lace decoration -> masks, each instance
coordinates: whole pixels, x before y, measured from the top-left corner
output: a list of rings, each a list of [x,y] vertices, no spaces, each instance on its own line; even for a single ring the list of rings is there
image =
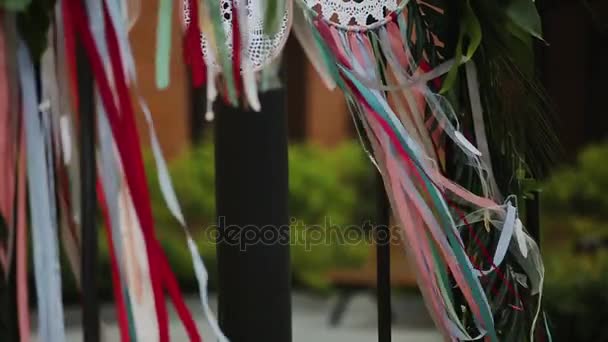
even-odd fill
[[[279,55],[287,39],[291,22],[291,1],[287,1],[285,8],[285,13],[280,24],[280,28],[275,35],[271,36],[267,35],[264,31],[264,14],[259,1],[249,0],[247,5],[248,13],[248,56],[254,71],[258,71],[268,64]],[[232,56],[232,5],[230,0],[220,0],[220,6],[226,40],[225,40],[230,56]],[[183,12],[185,26],[191,22],[188,0],[183,0]],[[205,34],[201,34],[201,47],[205,58],[208,54],[208,44]],[[212,65],[217,69],[220,68],[213,55]],[[248,1],[246,0],[234,0],[237,5],[241,1]]]
[[[388,14],[397,10],[402,0],[303,0],[306,5],[327,21],[339,26],[346,27],[354,27],[352,26],[365,27],[377,23],[383,22]]]

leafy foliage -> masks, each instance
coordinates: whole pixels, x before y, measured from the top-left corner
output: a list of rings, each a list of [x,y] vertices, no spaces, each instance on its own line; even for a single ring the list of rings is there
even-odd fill
[[[548,254],[546,260],[545,306],[548,314],[549,322],[555,341],[608,342],[608,331],[605,327],[605,317],[608,317],[608,276],[608,252],[602,251],[594,255],[584,255],[576,254],[572,248]]]
[[[563,168],[555,173],[545,184],[545,192],[549,195],[544,199],[546,210],[551,213],[559,215],[563,214],[583,216],[604,220],[608,220],[608,166],[606,162],[608,158],[608,143],[587,147],[579,156],[576,165]]]
[[[348,244],[339,242],[345,230],[357,227],[351,231],[363,233],[361,227],[374,218],[375,198],[375,185],[372,165],[365,157],[358,143],[346,143],[333,150],[328,151],[313,145],[293,145],[290,150],[290,214],[295,220],[292,224],[292,235],[302,237],[301,241],[314,241],[313,234],[321,233],[326,237],[325,241],[308,246],[304,244],[293,245],[291,250],[293,271],[298,282],[319,289],[327,288],[328,284],[324,273],[333,267],[352,266],[362,263],[369,252],[369,247],[364,243],[362,235],[355,243]]]
[[[602,318],[608,316],[608,296],[605,289],[608,288],[608,251],[601,244],[608,236],[608,202],[605,195],[608,190],[608,171],[605,161],[608,156],[608,143],[589,147],[580,153],[576,164],[564,167],[556,172],[543,186],[543,229],[545,236],[543,240],[546,268],[545,291],[545,306],[555,341],[608,341],[605,324]],[[595,242],[590,245],[598,249],[581,250],[579,245],[582,241]]]

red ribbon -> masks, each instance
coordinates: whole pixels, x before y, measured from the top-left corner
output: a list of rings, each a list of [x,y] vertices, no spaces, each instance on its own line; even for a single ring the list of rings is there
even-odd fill
[[[184,37],[183,52],[185,64],[189,65],[192,73],[192,82],[195,87],[199,87],[206,82],[207,72],[202,52],[201,41],[201,32],[198,23],[199,18],[198,1],[194,0],[188,0],[190,15],[190,22],[188,26]]]
[[[165,285],[181,320],[191,341],[201,341],[196,325],[180,294],[177,283],[158,240],[155,235],[151,209],[149,192],[147,187],[139,138],[134,118],[134,113],[128,88],[119,53],[119,46],[115,30],[108,15],[107,9],[104,5],[104,16],[106,27],[106,37],[117,94],[119,102],[117,107],[109,82],[105,74],[103,64],[94,42],[85,11],[80,2],[76,0],[68,0],[70,9],[74,27],[88,56],[94,75],[99,94],[104,105],[122,162],[128,186],[132,196],[144,239],[148,256],[150,274],[159,330],[160,342],[169,342],[168,316],[163,293],[163,285]]]
[[[232,57],[233,67],[233,75],[236,94],[237,99],[238,99],[243,87],[241,75],[241,44],[242,46],[241,37],[240,26],[239,21],[238,10],[234,0],[231,1],[232,19],[232,41],[233,53]]]

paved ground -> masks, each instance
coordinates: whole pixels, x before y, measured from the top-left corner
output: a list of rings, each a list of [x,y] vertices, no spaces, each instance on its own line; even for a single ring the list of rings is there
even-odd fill
[[[304,294],[295,294],[292,301],[293,311],[293,342],[371,342],[377,340],[376,329],[376,304],[373,298],[364,294],[355,297],[351,302],[340,325],[336,327],[329,326],[328,321],[329,312],[336,298],[322,298]],[[393,342],[437,342],[441,341],[440,335],[436,332],[420,298],[412,295],[395,295],[393,299],[395,318],[393,325]],[[75,342],[83,340],[80,324],[80,314],[78,308],[71,308],[66,311],[66,323],[68,331],[68,341]],[[120,341],[112,306],[108,305],[103,307],[101,315],[104,322],[105,341]],[[185,334],[174,314],[172,314],[171,333],[172,341],[188,341]],[[199,322],[203,321],[201,311],[196,298],[191,298],[188,302]],[[213,341],[206,324],[201,323],[200,327],[205,341]],[[213,307],[215,307],[215,298],[212,298]]]

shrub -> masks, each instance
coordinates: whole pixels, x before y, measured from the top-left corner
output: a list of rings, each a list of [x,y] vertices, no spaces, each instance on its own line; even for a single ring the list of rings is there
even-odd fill
[[[330,229],[343,230],[350,226],[361,226],[374,218],[375,196],[375,178],[372,164],[367,160],[358,142],[347,142],[331,150],[310,144],[291,145],[289,149],[289,205],[292,234],[309,235],[311,225],[326,232]],[[213,284],[217,270],[214,242],[207,239],[208,234],[203,234],[203,227],[213,226],[215,219],[215,193],[213,148],[211,144],[205,143],[200,146],[188,151],[170,163],[169,167],[175,189],[185,217],[197,239],[201,253],[210,272],[210,278]],[[346,266],[355,266],[363,263],[369,252],[368,245],[362,242],[349,245],[334,243],[322,243],[309,246],[298,244],[291,246],[292,269],[296,285],[321,289],[327,288],[325,274],[331,267]],[[184,283],[193,281],[190,258],[186,250],[182,230],[167,209],[157,184],[153,160],[148,158],[147,167],[153,207],[158,233],[180,280]]]
[[[544,187],[546,196],[544,196],[545,208],[548,213],[569,216],[573,214],[604,219],[608,219],[608,198],[607,194],[608,184],[608,143],[589,147],[582,152],[577,159],[576,165],[563,168],[554,174]]]
[[[556,341],[608,341],[608,332],[603,323],[608,314],[608,251],[599,242],[608,237],[608,163],[608,144],[588,147],[580,154],[575,165],[564,167],[553,175],[544,186],[543,197],[543,230],[545,234],[543,249],[546,272],[545,287],[545,306],[548,314],[553,336]],[[577,245],[583,239],[587,241],[596,241],[600,249],[585,252],[577,251]]]
[[[560,341],[603,342],[608,341],[608,330],[605,326],[605,320],[608,314],[608,254],[605,250],[594,255],[578,255],[571,250],[563,252],[546,254],[545,261],[547,270],[545,284],[545,308],[547,312],[554,341]]]

